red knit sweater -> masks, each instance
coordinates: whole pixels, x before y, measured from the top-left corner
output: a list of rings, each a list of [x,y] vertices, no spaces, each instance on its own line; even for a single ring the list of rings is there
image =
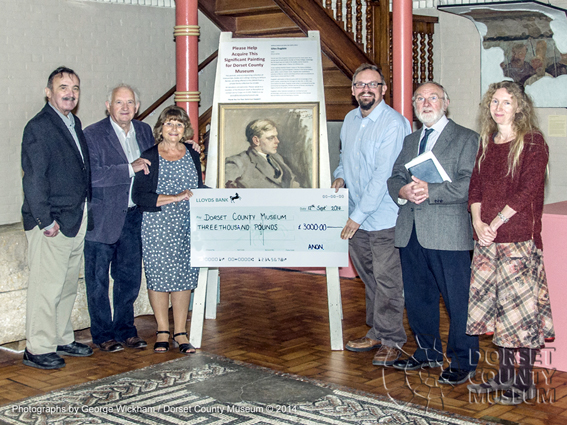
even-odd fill
[[[532,133],[525,136],[525,144],[514,178],[507,174],[510,143],[502,144],[495,144],[492,136],[487,147],[487,151],[479,173],[478,160],[482,153],[482,147],[480,147],[474,169],[471,178],[469,190],[469,206],[474,203],[481,202],[481,218],[483,222],[489,224],[506,205],[517,212],[508,222],[501,225],[497,232],[496,243],[520,242],[533,239],[539,250],[543,248],[541,233],[544,196],[545,173],[549,154],[547,144],[540,133]],[[474,239],[479,240],[475,232]]]

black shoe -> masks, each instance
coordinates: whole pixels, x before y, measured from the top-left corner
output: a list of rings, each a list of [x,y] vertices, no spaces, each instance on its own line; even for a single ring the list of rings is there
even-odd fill
[[[191,354],[196,352],[196,348],[189,343],[178,343],[175,338],[178,336],[188,336],[187,332],[181,332],[183,333],[178,333],[174,334],[173,339],[173,343],[174,347],[179,347],[179,349],[180,353],[185,354]]]
[[[147,347],[147,342],[137,336],[133,337],[131,337],[122,342],[123,345],[129,348],[138,349],[143,349]]]
[[[65,367],[65,361],[58,355],[54,352],[45,354],[37,355],[33,355],[26,349],[23,356],[23,364],[28,366],[35,367],[41,369],[57,369]]]
[[[99,344],[96,344],[100,351],[107,352],[115,352],[123,350],[124,348],[121,343],[118,342],[114,340],[109,340]]]
[[[428,360],[422,361],[415,359],[412,355],[412,357],[405,359],[400,359],[395,361],[392,366],[396,369],[400,370],[404,370],[408,371],[426,368],[443,367],[443,361],[430,361]]]
[[[62,355],[78,357],[83,357],[92,356],[93,352],[92,348],[84,344],[75,341],[71,343],[63,346],[59,345],[58,344],[57,349],[56,353],[59,355]]]
[[[169,351],[169,341],[162,341],[158,342],[156,341],[154,345],[154,352],[159,353],[164,353]],[[160,334],[168,334],[168,340],[171,332],[167,331],[158,331],[160,330],[156,331],[156,336]]]
[[[441,384],[459,385],[468,381],[475,376],[475,370],[453,369],[450,367],[443,370],[438,381]]]
[[[518,405],[522,403],[532,399],[537,396],[537,389],[534,384],[526,389],[520,389],[512,386],[511,388],[501,394],[501,395],[494,398],[494,402],[499,404],[506,405]]]

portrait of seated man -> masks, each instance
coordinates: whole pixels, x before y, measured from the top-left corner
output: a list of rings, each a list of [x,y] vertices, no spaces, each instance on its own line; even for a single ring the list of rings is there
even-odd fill
[[[245,134],[250,147],[241,153],[227,157],[225,163],[225,188],[299,188],[300,186],[294,174],[281,155],[277,153],[279,143],[277,125],[271,120],[263,118],[250,121],[246,127]]]

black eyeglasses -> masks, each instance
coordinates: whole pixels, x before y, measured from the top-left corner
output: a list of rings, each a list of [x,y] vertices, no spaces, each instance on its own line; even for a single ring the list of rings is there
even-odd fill
[[[371,88],[369,89],[374,89],[380,86],[384,85],[384,83],[380,82],[373,81],[368,83],[360,82],[353,83],[353,87],[357,88],[358,89],[362,89],[366,87]]]

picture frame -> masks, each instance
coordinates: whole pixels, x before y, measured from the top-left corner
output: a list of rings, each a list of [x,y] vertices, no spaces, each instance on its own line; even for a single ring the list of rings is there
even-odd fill
[[[247,188],[319,188],[319,102],[299,103],[273,103],[219,104],[218,153],[219,151],[218,188],[236,187]],[[277,130],[277,138],[279,142],[272,152],[270,164],[274,166],[275,171],[267,165],[267,156],[257,153],[263,149],[247,139],[246,132],[247,126],[257,120],[265,121],[267,119],[274,123]],[[269,132],[261,132],[262,136]]]

